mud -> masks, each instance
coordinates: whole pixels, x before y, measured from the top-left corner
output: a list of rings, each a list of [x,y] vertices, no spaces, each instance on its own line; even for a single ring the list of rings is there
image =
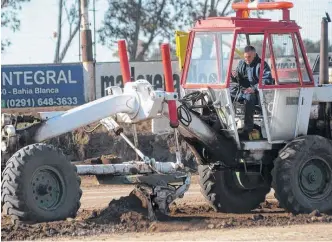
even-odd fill
[[[131,195],[119,199],[115,199],[110,202],[107,208],[100,210],[87,211],[83,210],[79,213],[76,219],[68,219],[65,221],[60,221],[36,224],[32,225],[28,224],[22,224],[12,225],[10,219],[6,216],[2,216],[1,240],[31,240],[40,239],[48,237],[61,236],[79,236],[94,235],[104,233],[127,232],[147,231],[150,223],[147,218],[147,210],[143,208],[140,200],[135,195],[129,194]]]
[[[230,229],[269,226],[283,226],[303,224],[320,224],[318,223],[332,224],[332,216],[321,214],[317,211],[306,215],[299,215],[295,216],[287,213],[279,207],[277,202],[263,202],[259,208],[248,214],[227,214],[217,213],[207,205],[173,204],[171,208],[171,214],[156,221],[149,221],[147,218],[147,210],[142,207],[142,203],[138,198],[131,194],[131,195],[112,200],[106,208],[97,210],[82,210],[79,214],[76,219],[70,219],[63,221],[36,224],[32,225],[27,224],[11,225],[9,217],[2,216],[1,240],[35,240],[47,238],[71,237],[88,236],[114,233],[137,232],[160,232],[183,231],[192,231],[216,229]]]

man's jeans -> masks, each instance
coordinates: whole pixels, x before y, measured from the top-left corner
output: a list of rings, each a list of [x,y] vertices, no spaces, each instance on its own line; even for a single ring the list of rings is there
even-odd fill
[[[253,118],[255,106],[257,102],[257,95],[254,93],[243,94],[240,96],[239,101],[244,101],[245,105],[245,109],[244,130],[248,132],[250,132],[252,131],[254,127],[254,123]]]

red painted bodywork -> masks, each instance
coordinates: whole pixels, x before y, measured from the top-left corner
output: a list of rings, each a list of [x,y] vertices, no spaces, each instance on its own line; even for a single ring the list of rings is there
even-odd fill
[[[130,74],[129,62],[128,60],[126,44],[125,40],[119,40],[118,43],[118,48],[120,63],[123,80],[123,84],[124,84],[131,81]]]
[[[162,60],[165,78],[165,86],[166,92],[175,92],[172,71],[170,53],[170,49],[169,44],[162,44],[161,47]],[[174,128],[178,127],[179,124],[177,112],[176,101],[174,100],[168,100],[169,117],[170,121],[170,125],[173,129]]]
[[[190,33],[185,63],[183,73],[181,79],[181,85],[185,88],[192,89],[205,88],[210,87],[216,89],[227,88],[230,84],[230,78],[231,66],[234,56],[234,52],[237,35],[246,33],[250,34],[257,33],[264,34],[264,38],[262,54],[262,63],[264,65],[266,45],[268,42],[270,48],[272,69],[274,71],[273,75],[276,80],[275,85],[262,85],[261,80],[262,79],[263,69],[261,69],[259,85],[259,89],[284,88],[297,88],[301,86],[306,87],[310,87],[314,86],[314,81],[312,71],[309,64],[301,37],[299,32],[300,28],[294,21],[285,20],[275,21],[268,19],[240,18],[236,17],[215,17],[198,21]],[[228,70],[225,83],[216,84],[201,84],[185,83],[187,76],[193,43],[196,32],[223,32],[234,33],[234,37],[232,47],[230,59],[228,65]],[[278,81],[278,75],[276,72],[276,64],[274,56],[270,34],[290,34],[292,35],[295,55],[298,63],[298,59],[301,54],[297,53],[297,49],[295,46],[295,35],[298,39],[299,45],[302,53],[304,53],[303,57],[304,63],[309,75],[310,82],[303,82],[299,65],[298,64],[297,72],[299,76],[299,83],[285,84],[280,84]],[[217,50],[217,61],[220,57],[220,54]],[[279,75],[286,74],[286,73],[279,72]]]

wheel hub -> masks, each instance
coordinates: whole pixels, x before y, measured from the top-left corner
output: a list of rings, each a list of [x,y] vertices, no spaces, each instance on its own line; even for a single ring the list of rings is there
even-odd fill
[[[37,206],[45,210],[50,210],[55,209],[58,205],[62,197],[63,192],[62,190],[63,186],[63,182],[60,177],[57,171],[52,167],[46,167],[44,166],[35,171],[34,175],[32,176],[31,183],[33,198],[36,202]]]
[[[312,159],[305,163],[305,164],[300,171],[300,186],[305,195],[310,198],[314,198],[323,197],[327,194],[329,189],[327,185],[328,185],[331,180],[331,174],[330,168],[324,160],[320,159]]]

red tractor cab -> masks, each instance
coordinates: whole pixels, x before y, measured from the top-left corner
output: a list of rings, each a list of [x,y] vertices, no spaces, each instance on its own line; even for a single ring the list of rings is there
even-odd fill
[[[289,2],[257,3],[233,3],[232,8],[237,12],[236,17],[217,17],[199,20],[189,34],[188,46],[183,68],[183,73],[181,81],[181,85],[187,95],[198,90],[209,93],[215,106],[218,105],[217,117],[225,123],[223,128],[235,133],[235,138],[239,147],[242,139],[238,136],[238,132],[244,125],[244,105],[234,91],[239,84],[232,75],[244,57],[244,48],[249,45],[254,46],[257,54],[260,59],[259,68],[254,69],[257,78],[255,87],[258,99],[255,107],[254,120],[256,133],[248,139],[267,141],[269,143],[281,143],[295,138],[300,134],[306,134],[307,130],[309,117],[305,118],[303,122],[297,122],[302,115],[309,116],[312,103],[312,91],[309,87],[314,87],[314,79],[309,64],[299,30],[301,29],[294,21],[290,20],[289,9],[294,5]],[[254,18],[245,17],[250,10],[273,10],[276,9],[282,10],[282,20],[274,21],[270,19]],[[270,80],[267,84],[264,79],[264,67],[267,63],[269,68]],[[298,103],[304,102],[300,109]],[[199,112],[204,113],[203,108]]]

